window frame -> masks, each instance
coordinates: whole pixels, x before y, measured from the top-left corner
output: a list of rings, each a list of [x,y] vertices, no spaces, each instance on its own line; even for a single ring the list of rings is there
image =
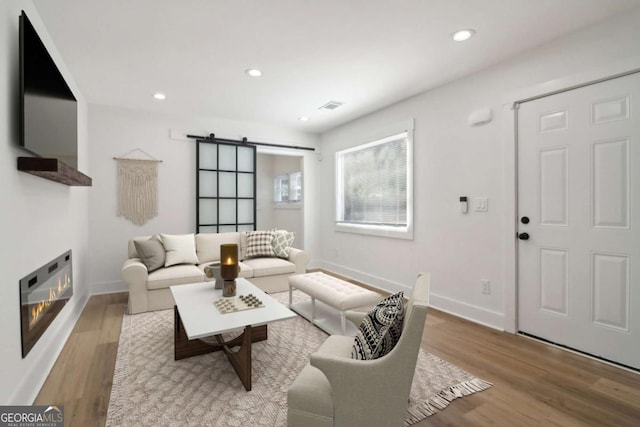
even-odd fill
[[[293,172],[282,174],[274,177],[274,185],[273,202],[277,205],[281,205],[300,204],[303,199],[303,182],[302,171]],[[285,201],[282,197],[282,184],[286,182],[287,192],[287,197]],[[291,184],[296,181],[296,177],[299,182],[299,198],[292,198],[292,196],[297,197],[298,186],[295,187]]]
[[[335,151],[334,166],[335,170],[334,201],[335,205],[334,216],[334,227],[335,231],[409,240],[413,240],[413,228],[414,218],[413,211],[414,197],[413,193],[414,181],[413,154],[414,123],[412,119],[381,129],[365,138],[359,138],[367,142]],[[343,206],[342,185],[341,155],[360,150],[384,143],[385,138],[389,142],[396,141],[398,138],[390,138],[406,132],[407,143],[407,203],[406,212],[407,226],[399,226],[349,223],[341,220]]]
[[[298,203],[302,202],[303,198],[303,182],[302,171],[296,171],[298,172],[293,172],[289,174],[289,199],[290,203]],[[299,191],[299,196],[297,195]]]
[[[289,203],[289,174],[278,175],[278,176],[274,177],[274,193],[273,202],[277,204],[284,203],[284,204]],[[283,192],[282,190],[285,185],[287,189],[286,201],[283,197]]]

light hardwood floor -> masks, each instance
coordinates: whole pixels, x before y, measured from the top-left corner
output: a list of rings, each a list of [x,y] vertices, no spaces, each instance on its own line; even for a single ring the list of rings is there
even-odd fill
[[[588,426],[640,426],[640,375],[620,369],[519,336],[493,330],[436,310],[432,308],[428,313],[422,348],[494,384],[489,390],[454,401],[447,409],[415,426]],[[66,426],[103,426],[105,422],[122,319],[127,300],[127,293],[93,296],[89,301],[35,402],[41,405],[64,405]]]

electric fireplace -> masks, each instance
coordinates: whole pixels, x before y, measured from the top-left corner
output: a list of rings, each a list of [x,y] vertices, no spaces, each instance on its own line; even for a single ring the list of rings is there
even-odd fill
[[[20,305],[22,348],[22,358],[26,356],[66,304],[73,294],[72,273],[72,262],[71,249],[65,253],[26,276],[20,280]]]

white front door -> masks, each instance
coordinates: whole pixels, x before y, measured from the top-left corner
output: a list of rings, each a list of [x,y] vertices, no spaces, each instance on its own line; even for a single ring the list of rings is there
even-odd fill
[[[518,266],[519,331],[635,368],[640,368],[640,72],[519,104],[517,113],[518,139]]]

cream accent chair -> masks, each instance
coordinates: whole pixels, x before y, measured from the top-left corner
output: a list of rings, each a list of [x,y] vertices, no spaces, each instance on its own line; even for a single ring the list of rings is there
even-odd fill
[[[310,358],[310,363],[302,370],[288,390],[288,426],[293,427],[377,427],[403,426],[407,411],[410,391],[425,323],[429,297],[429,273],[423,273],[418,276],[406,308],[403,330],[399,342],[387,355],[375,360],[357,360],[350,358],[354,337],[335,335],[330,336]],[[360,324],[366,313],[349,311],[346,316],[356,324]]]

